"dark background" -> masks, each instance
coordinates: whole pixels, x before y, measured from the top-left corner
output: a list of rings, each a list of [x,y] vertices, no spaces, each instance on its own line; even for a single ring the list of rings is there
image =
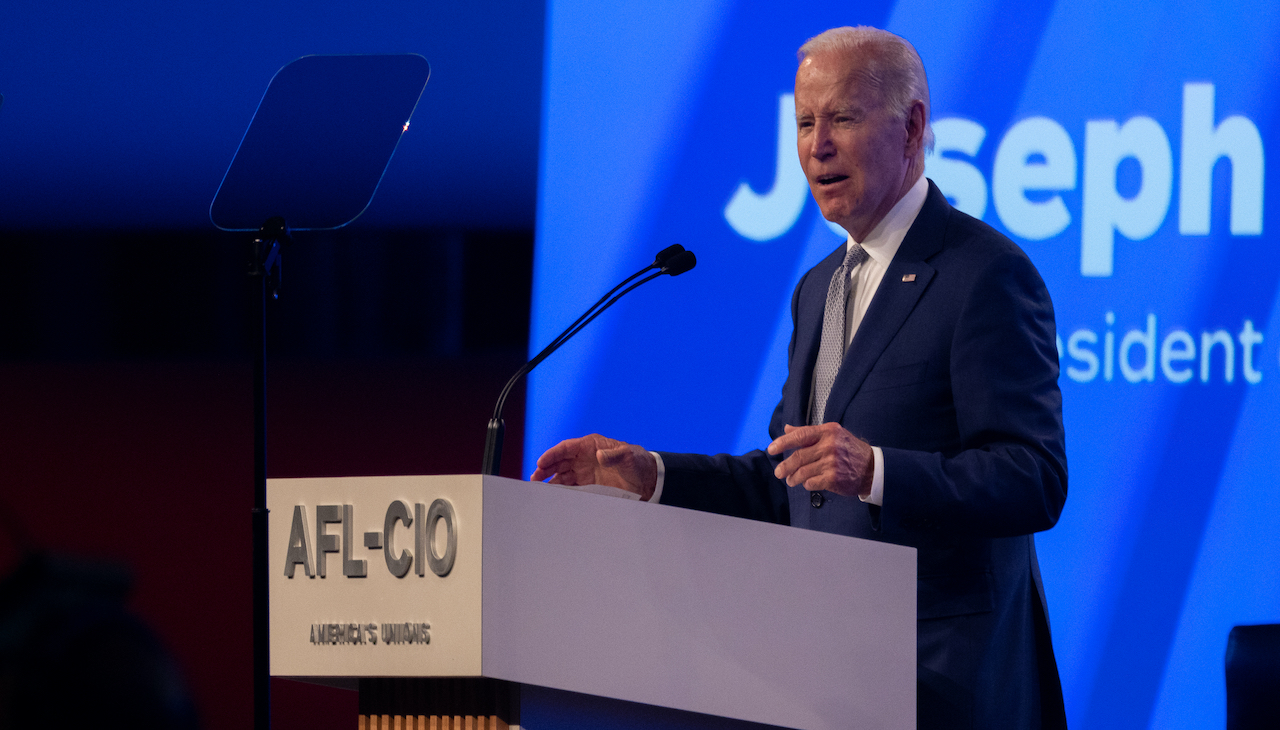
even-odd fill
[[[305,53],[413,51],[429,58],[433,76],[370,210],[347,229],[299,233],[284,254],[282,291],[269,313],[268,468],[270,477],[388,474],[473,473],[479,471],[486,423],[499,389],[527,354],[542,57],[543,3],[488,2],[466,8],[389,1],[357,13],[333,3],[223,3],[217,11],[190,3],[132,3],[108,13],[85,4],[55,2],[39,6],[14,2],[0,17],[0,232],[0,502],[9,534],[0,540],[0,575],[12,570],[22,555],[21,534],[37,549],[123,564],[134,577],[130,607],[155,629],[180,662],[207,728],[243,728],[251,724],[250,516],[253,460],[251,292],[246,274],[248,236],[216,231],[204,212],[267,83],[278,67]],[[277,679],[273,682],[275,727],[348,728],[355,726],[356,694]],[[508,402],[504,475],[518,476],[525,394],[519,388]]]

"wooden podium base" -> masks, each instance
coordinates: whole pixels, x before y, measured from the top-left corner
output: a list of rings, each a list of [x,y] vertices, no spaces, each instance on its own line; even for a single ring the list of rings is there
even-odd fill
[[[360,680],[358,730],[555,730],[601,728],[616,730],[650,730],[655,727],[673,730],[783,730],[779,727],[566,691],[483,678],[377,678]]]
[[[361,714],[358,719],[358,730],[494,730],[498,729],[505,730],[509,727],[507,723],[503,722],[496,716],[485,717],[465,716],[444,717],[440,716],[367,715]]]
[[[482,677],[478,678],[368,678],[359,680],[359,707],[358,730],[506,730],[519,724],[519,687],[511,683]]]

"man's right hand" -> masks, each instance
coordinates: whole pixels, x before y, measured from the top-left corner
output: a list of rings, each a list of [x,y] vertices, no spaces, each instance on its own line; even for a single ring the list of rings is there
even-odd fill
[[[534,482],[550,479],[550,483],[574,486],[593,484],[615,487],[638,494],[645,502],[651,498],[656,488],[657,466],[655,457],[644,448],[595,434],[578,438],[565,440],[545,452],[537,461],[537,468],[531,477]]]

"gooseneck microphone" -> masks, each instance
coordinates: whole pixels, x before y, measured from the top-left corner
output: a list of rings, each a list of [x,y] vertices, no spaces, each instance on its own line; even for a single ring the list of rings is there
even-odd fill
[[[661,250],[656,256],[654,262],[624,280],[603,296],[540,352],[519,369],[504,386],[496,403],[493,416],[489,421],[486,438],[482,474],[497,475],[500,466],[505,426],[501,416],[505,401],[515,383],[622,297],[639,286],[662,275],[676,276],[686,272],[696,265],[696,256],[678,243]],[[639,280],[635,280],[654,269],[658,270]]]

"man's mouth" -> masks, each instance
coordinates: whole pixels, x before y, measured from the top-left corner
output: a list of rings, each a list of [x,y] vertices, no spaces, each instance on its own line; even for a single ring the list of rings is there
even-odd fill
[[[846,175],[824,175],[817,178],[818,183],[823,186],[843,181],[849,177]]]

